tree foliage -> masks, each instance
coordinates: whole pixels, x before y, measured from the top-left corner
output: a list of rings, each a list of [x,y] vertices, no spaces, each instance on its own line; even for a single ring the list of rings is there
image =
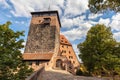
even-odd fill
[[[85,68],[86,67],[90,74],[92,74],[101,75],[103,72],[108,75],[113,75],[111,74],[115,73],[119,74],[120,70],[120,45],[113,37],[113,33],[112,35],[111,29],[110,27],[106,27],[105,25],[96,24],[98,25],[96,25],[92,27],[91,28],[88,32],[86,38],[86,39],[82,44],[81,42],[78,46],[79,50],[81,53],[79,56],[82,60],[84,64]]]
[[[27,68],[29,67],[24,63],[22,61],[22,55],[20,49],[24,47],[22,44],[24,41],[23,39],[20,39],[20,36],[23,36],[23,32],[18,32],[20,31],[15,32],[9,28],[9,25],[12,23],[8,22],[6,24],[0,25],[0,80],[24,80],[26,76],[30,74],[32,71],[32,70]]]
[[[120,0],[89,0],[89,5],[88,6],[91,12],[95,13],[99,12],[103,12],[107,10],[112,10],[116,12],[119,12],[120,10]]]

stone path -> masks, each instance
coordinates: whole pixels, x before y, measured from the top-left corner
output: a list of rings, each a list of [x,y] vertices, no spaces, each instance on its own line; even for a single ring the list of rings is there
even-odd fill
[[[38,80],[111,80],[109,79],[99,78],[95,77],[91,77],[79,76],[75,76],[65,71],[59,70],[49,70],[47,71],[43,70],[41,74],[43,75],[40,75]]]

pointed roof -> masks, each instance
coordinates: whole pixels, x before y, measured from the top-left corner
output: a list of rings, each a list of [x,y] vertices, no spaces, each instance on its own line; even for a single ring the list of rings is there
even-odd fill
[[[68,45],[72,45],[71,44],[64,35],[60,35],[60,44]]]

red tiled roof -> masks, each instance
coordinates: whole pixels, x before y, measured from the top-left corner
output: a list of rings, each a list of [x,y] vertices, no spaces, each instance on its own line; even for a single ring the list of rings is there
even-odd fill
[[[23,56],[23,60],[50,60],[53,54],[54,53],[24,53]]]
[[[60,35],[60,44],[62,44],[71,45],[71,44],[64,35]]]

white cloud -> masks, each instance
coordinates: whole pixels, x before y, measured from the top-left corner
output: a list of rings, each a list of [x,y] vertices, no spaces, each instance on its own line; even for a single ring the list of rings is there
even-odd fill
[[[13,21],[13,23],[17,24],[21,24],[25,25],[26,24],[25,21]]]
[[[99,22],[97,23],[102,24],[103,24],[107,26],[109,26],[110,22],[110,19],[109,18],[107,19],[100,18]]]
[[[50,8],[50,10],[58,10],[61,16],[62,12],[62,9],[65,10],[65,15],[71,14],[72,15],[78,15],[84,12],[88,9],[88,0],[84,0],[81,4],[80,0],[75,0],[77,1],[71,0],[66,0],[66,3],[65,0],[33,0],[35,1],[29,0],[17,0],[19,1],[14,0],[10,0],[11,3],[13,4],[14,10],[9,11],[13,14],[13,15],[17,17],[19,16],[28,17],[30,16],[30,12],[33,11],[39,11],[48,10],[49,6]],[[6,4],[6,1],[5,0],[1,0],[4,1]]]
[[[73,44],[72,46],[74,50],[79,61],[81,62],[81,60],[78,55],[80,54],[76,44]]]
[[[72,28],[74,23],[73,20],[74,19],[68,19],[64,18],[60,21],[63,21],[61,23],[64,28]]]
[[[63,34],[71,41],[73,41],[77,39],[81,39],[86,36],[88,30],[90,29],[91,25],[92,24],[90,24],[86,22],[86,23],[81,24],[78,28],[74,28],[70,30],[62,32],[62,34]]]
[[[94,19],[103,15],[104,14],[96,14],[90,13],[92,14],[89,14],[88,18],[90,19]]]
[[[120,32],[116,32],[118,33],[113,33],[114,38],[119,42],[120,42]]]
[[[11,4],[12,3],[14,7],[14,11],[13,9],[10,11],[13,15],[17,17],[20,16],[25,17],[29,17],[30,16],[30,12],[29,14],[30,10],[28,9],[35,10],[33,9],[30,7],[29,8],[30,4],[33,4],[31,3],[27,3],[25,0],[24,2],[21,0],[15,1],[17,0],[11,0]],[[33,0],[33,2],[34,2],[34,1]]]
[[[6,0],[0,0],[0,5],[5,8],[9,8],[10,7]]]
[[[9,18],[13,17],[12,16],[8,14],[6,16]]]
[[[17,0],[19,1],[14,0],[10,0],[10,1],[13,5],[14,6],[14,10],[11,10],[11,12],[14,16],[19,17],[19,16],[22,17],[20,16],[25,17],[29,17],[30,16],[30,12],[37,11],[44,11],[48,10],[49,6],[50,8],[50,10],[58,10],[60,14],[62,13],[61,9],[59,9],[64,7],[63,3],[64,5],[64,0],[54,0],[56,1],[50,0],[33,0],[35,1],[29,0]]]
[[[69,15],[67,14],[74,15],[72,16],[78,15],[84,12],[88,9],[88,0],[85,0],[81,2],[80,0],[74,0],[76,1],[72,0],[66,0],[67,2],[65,11],[65,15]]]
[[[79,51],[76,44],[73,44],[72,47],[73,47],[76,54],[77,56],[79,53]]]
[[[84,23],[85,24],[87,22],[84,21],[85,17],[86,16],[80,16],[73,18],[69,18],[63,17],[61,21],[61,23],[64,29],[65,28],[69,28],[67,29],[71,28],[74,28],[74,26],[80,26]]]
[[[21,53],[24,53],[25,48],[21,48],[23,49],[20,49]],[[26,41],[25,40],[22,44],[24,47],[26,45]]]
[[[120,31],[120,14],[119,13],[115,15],[112,17],[112,23],[111,21],[110,25],[113,30]]]

